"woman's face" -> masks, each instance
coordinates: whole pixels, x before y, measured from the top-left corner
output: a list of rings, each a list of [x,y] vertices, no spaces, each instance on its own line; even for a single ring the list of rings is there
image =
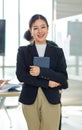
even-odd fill
[[[33,37],[35,41],[35,43],[45,44],[44,43],[46,42],[46,38],[48,34],[48,28],[45,21],[40,19],[36,20],[32,25],[31,30],[31,34]]]

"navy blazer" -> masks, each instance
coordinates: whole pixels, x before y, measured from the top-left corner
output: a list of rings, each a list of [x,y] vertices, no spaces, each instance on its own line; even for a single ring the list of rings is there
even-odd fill
[[[62,48],[61,48],[51,45],[48,41],[44,57],[50,57],[50,68],[40,68],[40,72],[39,76],[32,76],[29,74],[30,66],[31,65],[33,65],[33,60],[34,56],[38,56],[38,53],[36,49],[35,43],[31,44],[27,46],[23,46],[19,47],[17,57],[16,70],[16,74],[19,81],[24,83],[22,89],[20,96],[19,101],[24,104],[33,104],[36,98],[37,94],[38,88],[41,87],[48,101],[53,104],[57,104],[60,103],[60,98],[59,89],[64,89],[68,88],[68,81],[67,83],[68,77],[66,69],[67,67],[65,57]],[[49,82],[49,80],[55,81],[60,83],[62,85],[59,87],[51,88],[48,86]]]

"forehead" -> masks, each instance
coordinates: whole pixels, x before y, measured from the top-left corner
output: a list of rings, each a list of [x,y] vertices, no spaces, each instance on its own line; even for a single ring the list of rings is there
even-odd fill
[[[46,22],[45,21],[41,19],[37,19],[32,25],[33,26],[37,26],[46,25]]]

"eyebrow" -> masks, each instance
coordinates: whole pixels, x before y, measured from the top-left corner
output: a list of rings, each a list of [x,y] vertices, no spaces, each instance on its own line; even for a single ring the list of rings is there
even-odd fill
[[[45,26],[47,24],[42,24],[39,26]],[[32,27],[40,27],[36,25],[34,26]]]

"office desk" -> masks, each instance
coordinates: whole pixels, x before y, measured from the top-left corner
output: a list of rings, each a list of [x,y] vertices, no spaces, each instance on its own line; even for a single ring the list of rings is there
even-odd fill
[[[6,92],[0,93],[0,97],[8,97],[19,96],[20,94],[20,92],[18,91],[14,91],[12,92]]]
[[[7,110],[7,108],[4,103],[6,98],[6,97],[10,97],[19,96],[20,94],[20,92],[18,91],[14,91],[12,92],[6,92],[0,93],[0,109],[3,108],[4,108],[5,111],[7,115],[10,122],[10,127],[12,127],[12,123],[11,119]]]

